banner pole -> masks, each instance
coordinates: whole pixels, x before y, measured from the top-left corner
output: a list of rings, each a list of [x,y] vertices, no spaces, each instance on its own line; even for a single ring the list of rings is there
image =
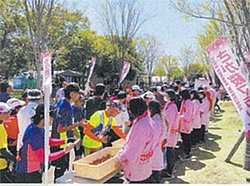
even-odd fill
[[[44,105],[45,103],[45,184],[48,184],[48,177],[49,161],[49,121],[50,119],[49,112],[50,98],[49,100],[50,90],[50,86],[49,84],[45,84],[44,88],[45,98]]]

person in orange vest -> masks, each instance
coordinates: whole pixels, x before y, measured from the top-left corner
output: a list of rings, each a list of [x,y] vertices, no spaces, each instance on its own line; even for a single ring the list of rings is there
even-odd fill
[[[11,111],[9,120],[4,121],[3,124],[7,133],[8,139],[8,148],[13,155],[16,156],[17,154],[17,140],[19,132],[18,121],[18,119],[17,114],[20,108],[25,105],[25,102],[15,98],[12,98],[7,101],[7,105],[12,108],[12,111]]]

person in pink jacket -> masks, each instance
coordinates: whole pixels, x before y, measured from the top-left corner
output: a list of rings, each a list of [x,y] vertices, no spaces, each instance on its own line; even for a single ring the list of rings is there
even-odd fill
[[[130,113],[136,118],[126,138],[126,142],[121,150],[119,151],[117,160],[116,165],[117,168],[123,168],[124,174],[126,178],[131,183],[154,183],[154,180],[152,176],[152,157],[154,153],[154,131],[153,126],[154,124],[151,118],[150,118],[146,102],[140,97],[136,97],[131,99],[129,103]]]
[[[190,155],[191,147],[191,138],[190,138],[192,130],[193,109],[193,104],[191,100],[190,99],[190,95],[188,91],[189,90],[184,89],[179,93],[182,98],[181,109],[180,108],[179,124],[180,132],[183,143],[184,153],[180,158],[182,160],[187,160],[191,158],[191,153]]]
[[[178,123],[178,110],[177,106],[175,102],[176,98],[176,94],[174,90],[168,90],[166,96],[164,96],[164,101],[165,99],[166,103],[164,107],[163,112],[164,113],[167,125],[167,129],[168,133],[166,147],[167,145],[167,166],[166,171],[163,171],[162,174],[163,177],[169,179],[173,179],[174,177],[173,173],[175,165],[176,160],[175,155],[175,148],[178,141],[179,136]]]
[[[166,135],[166,126],[163,120],[163,118],[161,114],[161,106],[160,102],[156,100],[152,100],[148,105],[151,117],[154,122],[154,143],[155,141],[154,149],[154,153],[152,159],[152,167],[153,173],[152,175],[156,182],[157,183],[161,183],[161,172],[164,168],[164,161],[163,157],[162,144],[164,139]]]
[[[192,90],[191,92],[190,90],[190,95],[193,105],[194,109],[193,118],[192,122],[193,130],[191,133],[191,145],[196,149],[199,142],[199,135],[201,128],[201,120],[200,113],[201,105],[199,95],[197,91],[196,90]]]
[[[206,126],[208,126],[209,122],[209,104],[210,106],[208,99],[207,101],[206,95],[204,91],[200,91],[199,94],[199,96],[202,101],[201,106],[201,111],[200,109],[201,115],[201,123],[202,127],[201,125],[200,138],[200,143],[204,143],[205,141],[205,134]]]

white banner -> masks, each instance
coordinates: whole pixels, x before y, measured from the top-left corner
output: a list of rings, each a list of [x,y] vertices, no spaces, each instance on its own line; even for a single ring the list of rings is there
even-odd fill
[[[51,69],[51,56],[49,52],[45,53],[43,53],[41,54],[43,63],[43,89],[44,90],[45,83],[46,85],[47,83],[50,87],[50,94],[52,91],[52,84]]]
[[[44,142],[45,152],[45,166],[44,183],[47,184],[49,183],[49,177],[48,172],[49,166],[48,168],[49,160],[49,123],[50,119],[49,115],[50,99],[50,95],[52,92],[52,86],[51,67],[51,56],[49,52],[45,52],[47,53],[42,53],[41,55],[43,63],[43,82],[44,98],[44,102],[45,106],[44,109],[45,117],[44,115],[45,121],[45,138]]]
[[[187,77],[184,75],[183,80],[184,83],[187,83],[188,81]]]
[[[207,52],[209,56],[214,69],[233,102],[239,114],[243,124],[244,131],[249,133],[250,117],[250,105],[249,88],[247,84],[247,81],[245,77],[242,73],[238,64],[232,52],[227,37],[221,37],[213,43],[206,48]]]
[[[90,79],[91,79],[93,72],[96,62],[96,58],[92,58],[92,64],[88,78],[86,85],[86,87],[85,91],[88,93],[90,89],[89,82],[90,84]]]
[[[209,83],[210,81],[204,78],[198,78],[200,79],[195,79],[195,88],[197,91],[199,87],[203,87],[204,85],[208,87],[209,87]]]
[[[130,69],[131,65],[131,63],[129,62],[124,62],[124,63],[122,71],[119,82],[119,86],[121,84],[126,77]]]

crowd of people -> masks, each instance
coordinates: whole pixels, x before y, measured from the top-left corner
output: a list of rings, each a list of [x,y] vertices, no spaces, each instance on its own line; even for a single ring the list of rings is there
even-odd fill
[[[122,138],[126,141],[123,147],[119,152],[115,167],[122,170],[127,180],[131,183],[160,183],[166,179],[174,179],[177,158],[183,161],[191,159],[191,150],[197,148],[205,142],[205,135],[208,130],[209,120],[214,118],[214,107],[220,109],[218,102],[221,98],[221,92],[219,87],[215,87],[211,82],[209,86],[203,86],[195,90],[194,85],[180,82],[161,84],[144,91],[137,85],[114,90],[110,96],[104,84],[99,83],[92,87],[91,92],[84,92],[76,83],[63,81],[60,88],[52,99],[49,111],[51,128],[51,135],[49,141],[50,151],[49,158],[50,166],[55,166],[54,175],[55,180],[63,175],[69,169],[70,151],[74,149],[75,161],[96,152],[103,148],[112,146],[112,142]],[[41,183],[44,170],[45,155],[44,142],[44,113],[43,92],[38,89],[34,89],[32,83],[26,85],[26,89],[22,94],[22,99],[12,98],[10,95],[13,90],[12,86],[7,82],[2,82],[0,88],[0,183]],[[176,148],[181,144],[183,150],[182,154],[176,155]]]

